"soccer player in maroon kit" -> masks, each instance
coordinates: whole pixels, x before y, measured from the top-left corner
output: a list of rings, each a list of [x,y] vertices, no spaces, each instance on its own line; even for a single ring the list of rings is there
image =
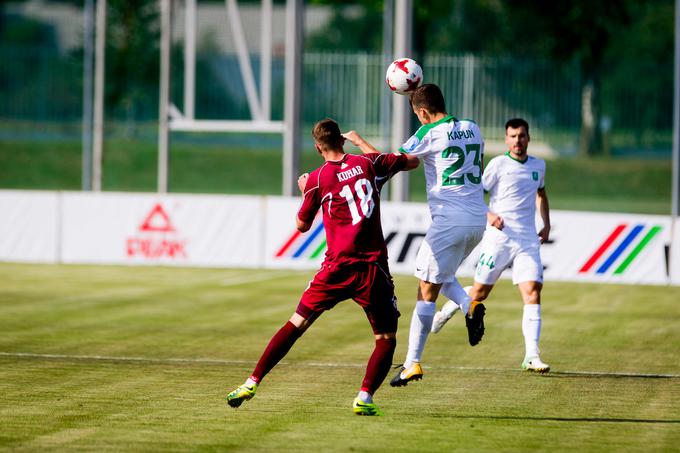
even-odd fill
[[[336,122],[328,118],[317,123],[312,131],[316,149],[326,162],[309,174],[303,174],[297,182],[304,197],[296,218],[298,231],[305,232],[310,229],[318,210],[322,208],[327,244],[327,252],[321,267],[304,292],[295,312],[286,324],[273,336],[258,362],[250,378],[227,396],[228,405],[237,407],[254,396],[258,386],[267,373],[286,355],[295,342],[320,315],[342,301],[351,298],[364,309],[375,336],[375,347],[369,361],[359,394],[353,403],[353,412],[358,415],[382,415],[380,409],[373,403],[372,396],[382,383],[390,369],[396,344],[397,321],[399,317],[393,283],[388,267],[387,249],[382,230],[380,216],[380,190],[386,181],[398,171],[416,168],[419,163],[418,158],[404,154],[381,154],[353,130],[342,135]],[[361,155],[345,154],[342,149],[346,138],[365,154]]]

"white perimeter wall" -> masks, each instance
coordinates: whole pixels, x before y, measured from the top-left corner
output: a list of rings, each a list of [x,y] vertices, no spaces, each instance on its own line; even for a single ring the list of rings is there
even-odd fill
[[[297,234],[295,227],[295,217],[300,198],[247,196],[173,195],[161,196],[152,194],[69,192],[0,191],[0,261],[17,262],[152,265],[310,269],[316,269],[323,258],[325,239],[319,217],[307,234]],[[672,228],[680,241],[680,221],[671,226],[671,217],[646,215],[552,211],[552,241],[541,248],[546,280],[680,285],[680,246],[676,246],[667,260]],[[382,222],[389,249],[391,270],[395,273],[410,274],[414,267],[415,254],[430,222],[427,206],[421,203],[382,203]],[[475,250],[460,269],[459,276],[472,276],[477,255]]]

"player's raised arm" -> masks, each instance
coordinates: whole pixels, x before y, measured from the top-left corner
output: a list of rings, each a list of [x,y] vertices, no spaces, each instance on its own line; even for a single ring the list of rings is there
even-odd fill
[[[363,154],[380,153],[376,148],[362,137],[356,132],[356,131],[352,130],[342,135],[343,137],[361,150]],[[409,171],[418,167],[420,161],[418,157],[407,153],[402,153],[407,156],[407,162],[406,167],[403,169]]]
[[[356,131],[352,130],[343,134],[342,133],[343,137],[355,146],[359,148],[364,154],[379,153],[379,151],[371,144],[362,137]]]
[[[418,157],[407,153],[401,153],[407,156],[407,164],[405,168],[405,170],[411,170],[416,168],[419,166],[420,160]]]
[[[309,173],[304,173],[298,177],[298,186],[300,191],[304,198],[303,203],[296,217],[296,227],[299,231],[303,233],[307,231],[311,228],[313,222],[309,221],[301,220],[300,216],[302,212],[307,214],[307,215],[303,214],[303,217],[307,217],[308,213],[313,211],[315,215],[318,206],[314,207],[312,201],[305,198],[305,193],[307,184],[309,177]],[[312,217],[313,220],[313,214]]]

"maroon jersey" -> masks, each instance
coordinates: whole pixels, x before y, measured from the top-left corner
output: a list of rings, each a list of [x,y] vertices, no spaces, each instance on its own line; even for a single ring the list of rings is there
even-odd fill
[[[407,157],[401,154],[391,154],[373,153],[361,155],[346,154],[340,161],[327,161],[320,167],[310,173],[305,189],[302,204],[298,212],[298,218],[305,223],[311,223],[321,206],[327,243],[326,262],[345,263],[387,261],[387,251],[381,226],[379,203],[380,190],[389,177],[406,167]]]

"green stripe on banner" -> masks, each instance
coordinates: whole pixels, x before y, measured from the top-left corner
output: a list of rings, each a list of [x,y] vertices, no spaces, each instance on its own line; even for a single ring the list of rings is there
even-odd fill
[[[642,250],[661,229],[661,226],[654,226],[645,236],[641,241],[634,249],[619,266],[614,272],[614,274],[622,274],[626,269]]]
[[[312,254],[311,253],[310,259],[315,259],[325,250],[326,246],[327,243],[325,239],[324,239],[321,244],[317,247]]]

